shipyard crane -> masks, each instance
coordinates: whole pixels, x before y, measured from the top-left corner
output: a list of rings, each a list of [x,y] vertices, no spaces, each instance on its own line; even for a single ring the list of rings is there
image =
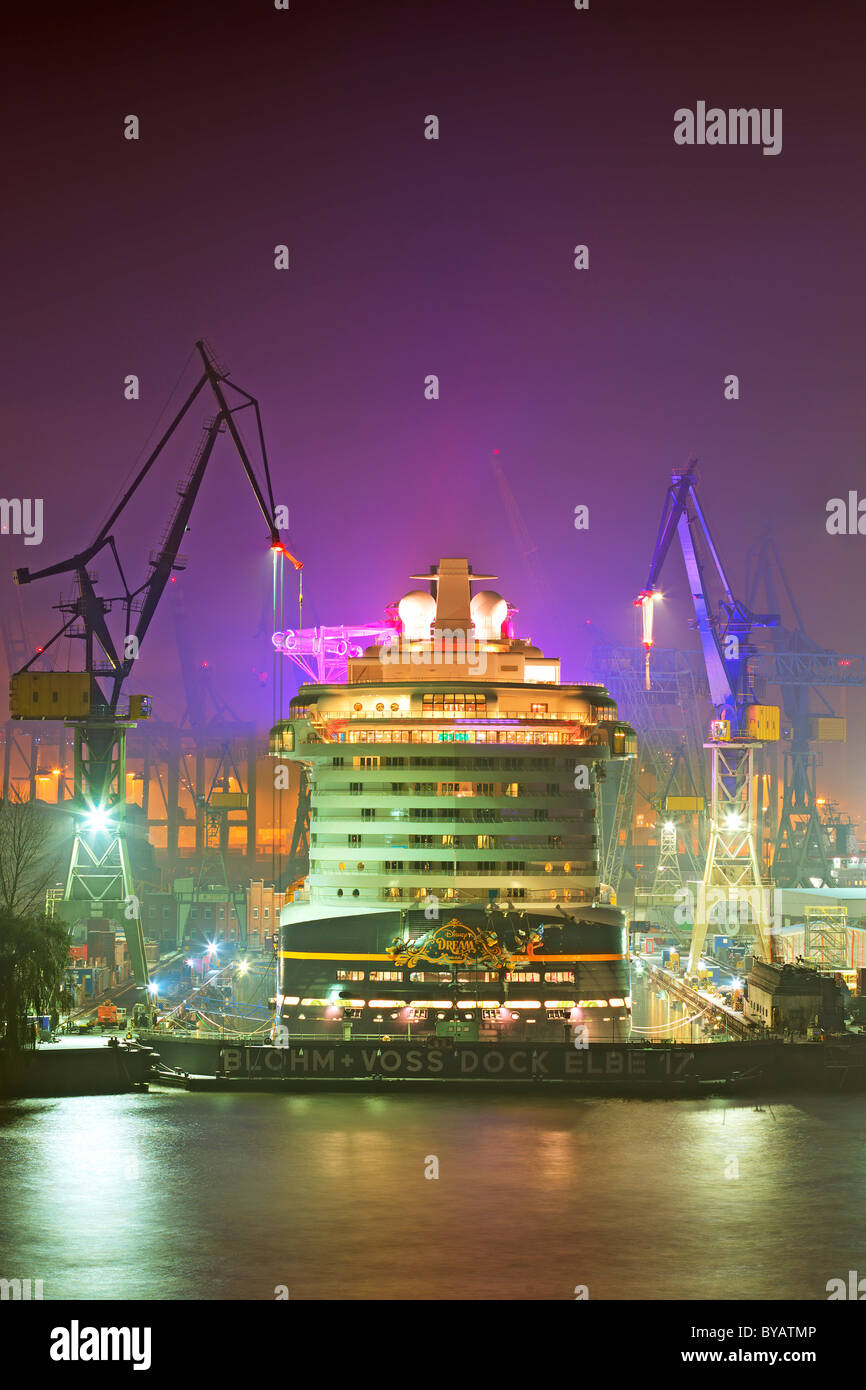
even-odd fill
[[[711,788],[710,830],[703,877],[695,910],[689,964],[690,971],[697,968],[707,931],[707,904],[711,890],[722,889],[728,903],[748,907],[757,940],[758,955],[771,959],[769,934],[757,840],[757,810],[754,771],[755,750],[763,742],[779,739],[779,708],[757,704],[750,658],[756,653],[751,637],[755,630],[779,626],[778,614],[756,613],[734,595],[697,494],[696,459],[690,459],[685,469],[672,471],[647,581],[634,603],[641,609],[648,685],[650,681],[650,655],[653,644],[653,614],[661,571],[675,536],[679,539],[688,578],[714,716],[710,726]],[[711,572],[722,596],[714,603],[707,580]]]
[[[76,595],[58,606],[66,621],[10,679],[10,715],[17,720],[62,720],[74,731],[73,845],[63,894],[64,914],[71,922],[94,915],[112,915],[123,923],[137,985],[144,990],[144,1008],[150,1014],[149,984],[140,909],[133,891],[125,828],[125,754],[127,730],[150,714],[150,698],[140,694],[128,694],[126,708],[120,708],[124,689],[172,572],[186,567],[179,549],[217,439],[224,430],[230,435],[265,523],[271,550],[299,570],[302,564],[284,548],[280,537],[258,400],[232,381],[203,340],[195,344],[203,366],[198,381],[94,539],[75,555],[34,572],[24,567],[14,573],[18,586],[68,573],[74,576]],[[207,422],[187,476],[178,487],[178,499],[158,549],[150,553],[147,577],[134,589],[129,588],[115,539],[114,527],[206,385],[214,396],[218,412]],[[82,640],[84,653],[82,672],[55,672],[33,669],[63,635]],[[89,565],[105,550],[113,557],[123,592],[116,597],[99,596]],[[261,457],[262,485],[240,434],[235,416],[246,408],[254,412]],[[123,611],[123,639],[116,642],[106,618],[116,603]],[[230,405],[226,392],[230,390],[240,399]]]
[[[825,649],[808,636],[792,589],[768,524],[747,560],[747,595],[750,601],[761,592],[766,602],[781,611],[779,588],[783,594],[794,625],[781,627],[773,634],[772,653],[762,653],[755,665],[757,677],[767,683],[775,679],[779,685],[781,710],[786,727],[782,735],[791,741],[783,756],[782,796],[772,862],[773,881],[779,887],[831,886],[832,880],[827,834],[819,814],[816,781],[818,757],[813,745],[820,741],[845,742],[845,720],[838,718],[821,687],[826,674],[830,685],[864,685],[864,657],[841,656]],[[810,694],[814,691],[824,708],[817,713],[810,709]]]

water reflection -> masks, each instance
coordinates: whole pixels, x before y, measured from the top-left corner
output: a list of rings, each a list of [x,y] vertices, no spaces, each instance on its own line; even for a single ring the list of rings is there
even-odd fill
[[[291,1299],[572,1299],[575,1284],[588,1284],[591,1298],[824,1298],[826,1281],[858,1266],[866,1236],[866,1104],[860,1097],[808,1097],[803,1102],[761,1106],[722,1098],[668,1101],[565,1097],[538,1090],[516,1096],[207,1095],[152,1091],[150,1095],[19,1102],[0,1107],[2,1237],[0,1277],[43,1278],[46,1299],[272,1299],[277,1285],[288,1285]],[[426,1177],[433,1156],[439,1177]]]

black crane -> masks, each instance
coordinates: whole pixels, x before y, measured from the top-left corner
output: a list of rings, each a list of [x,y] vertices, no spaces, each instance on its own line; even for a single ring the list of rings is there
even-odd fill
[[[258,400],[229,378],[204,340],[196,342],[203,373],[91,544],[73,556],[38,571],[18,569],[13,578],[19,586],[63,574],[74,575],[75,596],[57,605],[65,618],[63,625],[10,679],[10,712],[13,719],[61,719],[74,730],[75,748],[73,809],[75,822],[72,850],[63,897],[63,916],[71,922],[95,915],[120,918],[125,931],[137,983],[147,992],[149,983],[138,901],[133,893],[125,830],[125,746],[127,729],[150,714],[150,697],[130,694],[126,710],[121,709],[122,694],[172,572],[186,567],[179,549],[217,439],[226,430],[231,437],[263,517],[271,549],[283,553],[298,570],[302,565],[281,543]],[[178,499],[158,548],[150,554],[148,573],[140,585],[130,589],[112,530],[206,385],[211,388],[218,411],[206,424],[186,479],[178,486]],[[33,669],[61,637],[79,638],[84,644],[84,666],[80,672],[53,672]],[[106,549],[113,555],[123,592],[110,598],[97,594],[97,581],[88,566]],[[244,409],[253,410],[261,458],[262,483],[239,433],[235,416]],[[121,605],[124,617],[122,641],[115,642],[107,618],[115,604]],[[230,405],[226,392],[231,390],[240,400]]]

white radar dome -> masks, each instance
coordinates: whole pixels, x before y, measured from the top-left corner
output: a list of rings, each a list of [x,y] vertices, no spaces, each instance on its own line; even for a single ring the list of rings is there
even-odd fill
[[[471,601],[470,609],[477,639],[499,638],[508,613],[508,604],[496,591],[482,590],[474,595]]]
[[[412,641],[429,637],[436,610],[436,602],[431,594],[422,590],[408,592],[398,603],[398,612],[403,628],[404,635]]]

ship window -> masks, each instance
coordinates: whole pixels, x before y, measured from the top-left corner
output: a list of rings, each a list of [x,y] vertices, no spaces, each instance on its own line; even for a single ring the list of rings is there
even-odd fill
[[[349,970],[341,969],[336,971],[336,977],[338,980],[361,981],[365,980],[365,972],[357,970]]]
[[[574,973],[569,971],[545,972],[545,980],[550,983],[574,983]]]
[[[369,976],[370,981],[384,982],[389,981],[402,981],[403,977],[403,973],[399,971],[386,971],[382,970],[374,971],[371,970]]]
[[[486,714],[487,695],[480,693],[427,692],[423,696],[423,712],[433,714],[478,715],[483,718]]]

